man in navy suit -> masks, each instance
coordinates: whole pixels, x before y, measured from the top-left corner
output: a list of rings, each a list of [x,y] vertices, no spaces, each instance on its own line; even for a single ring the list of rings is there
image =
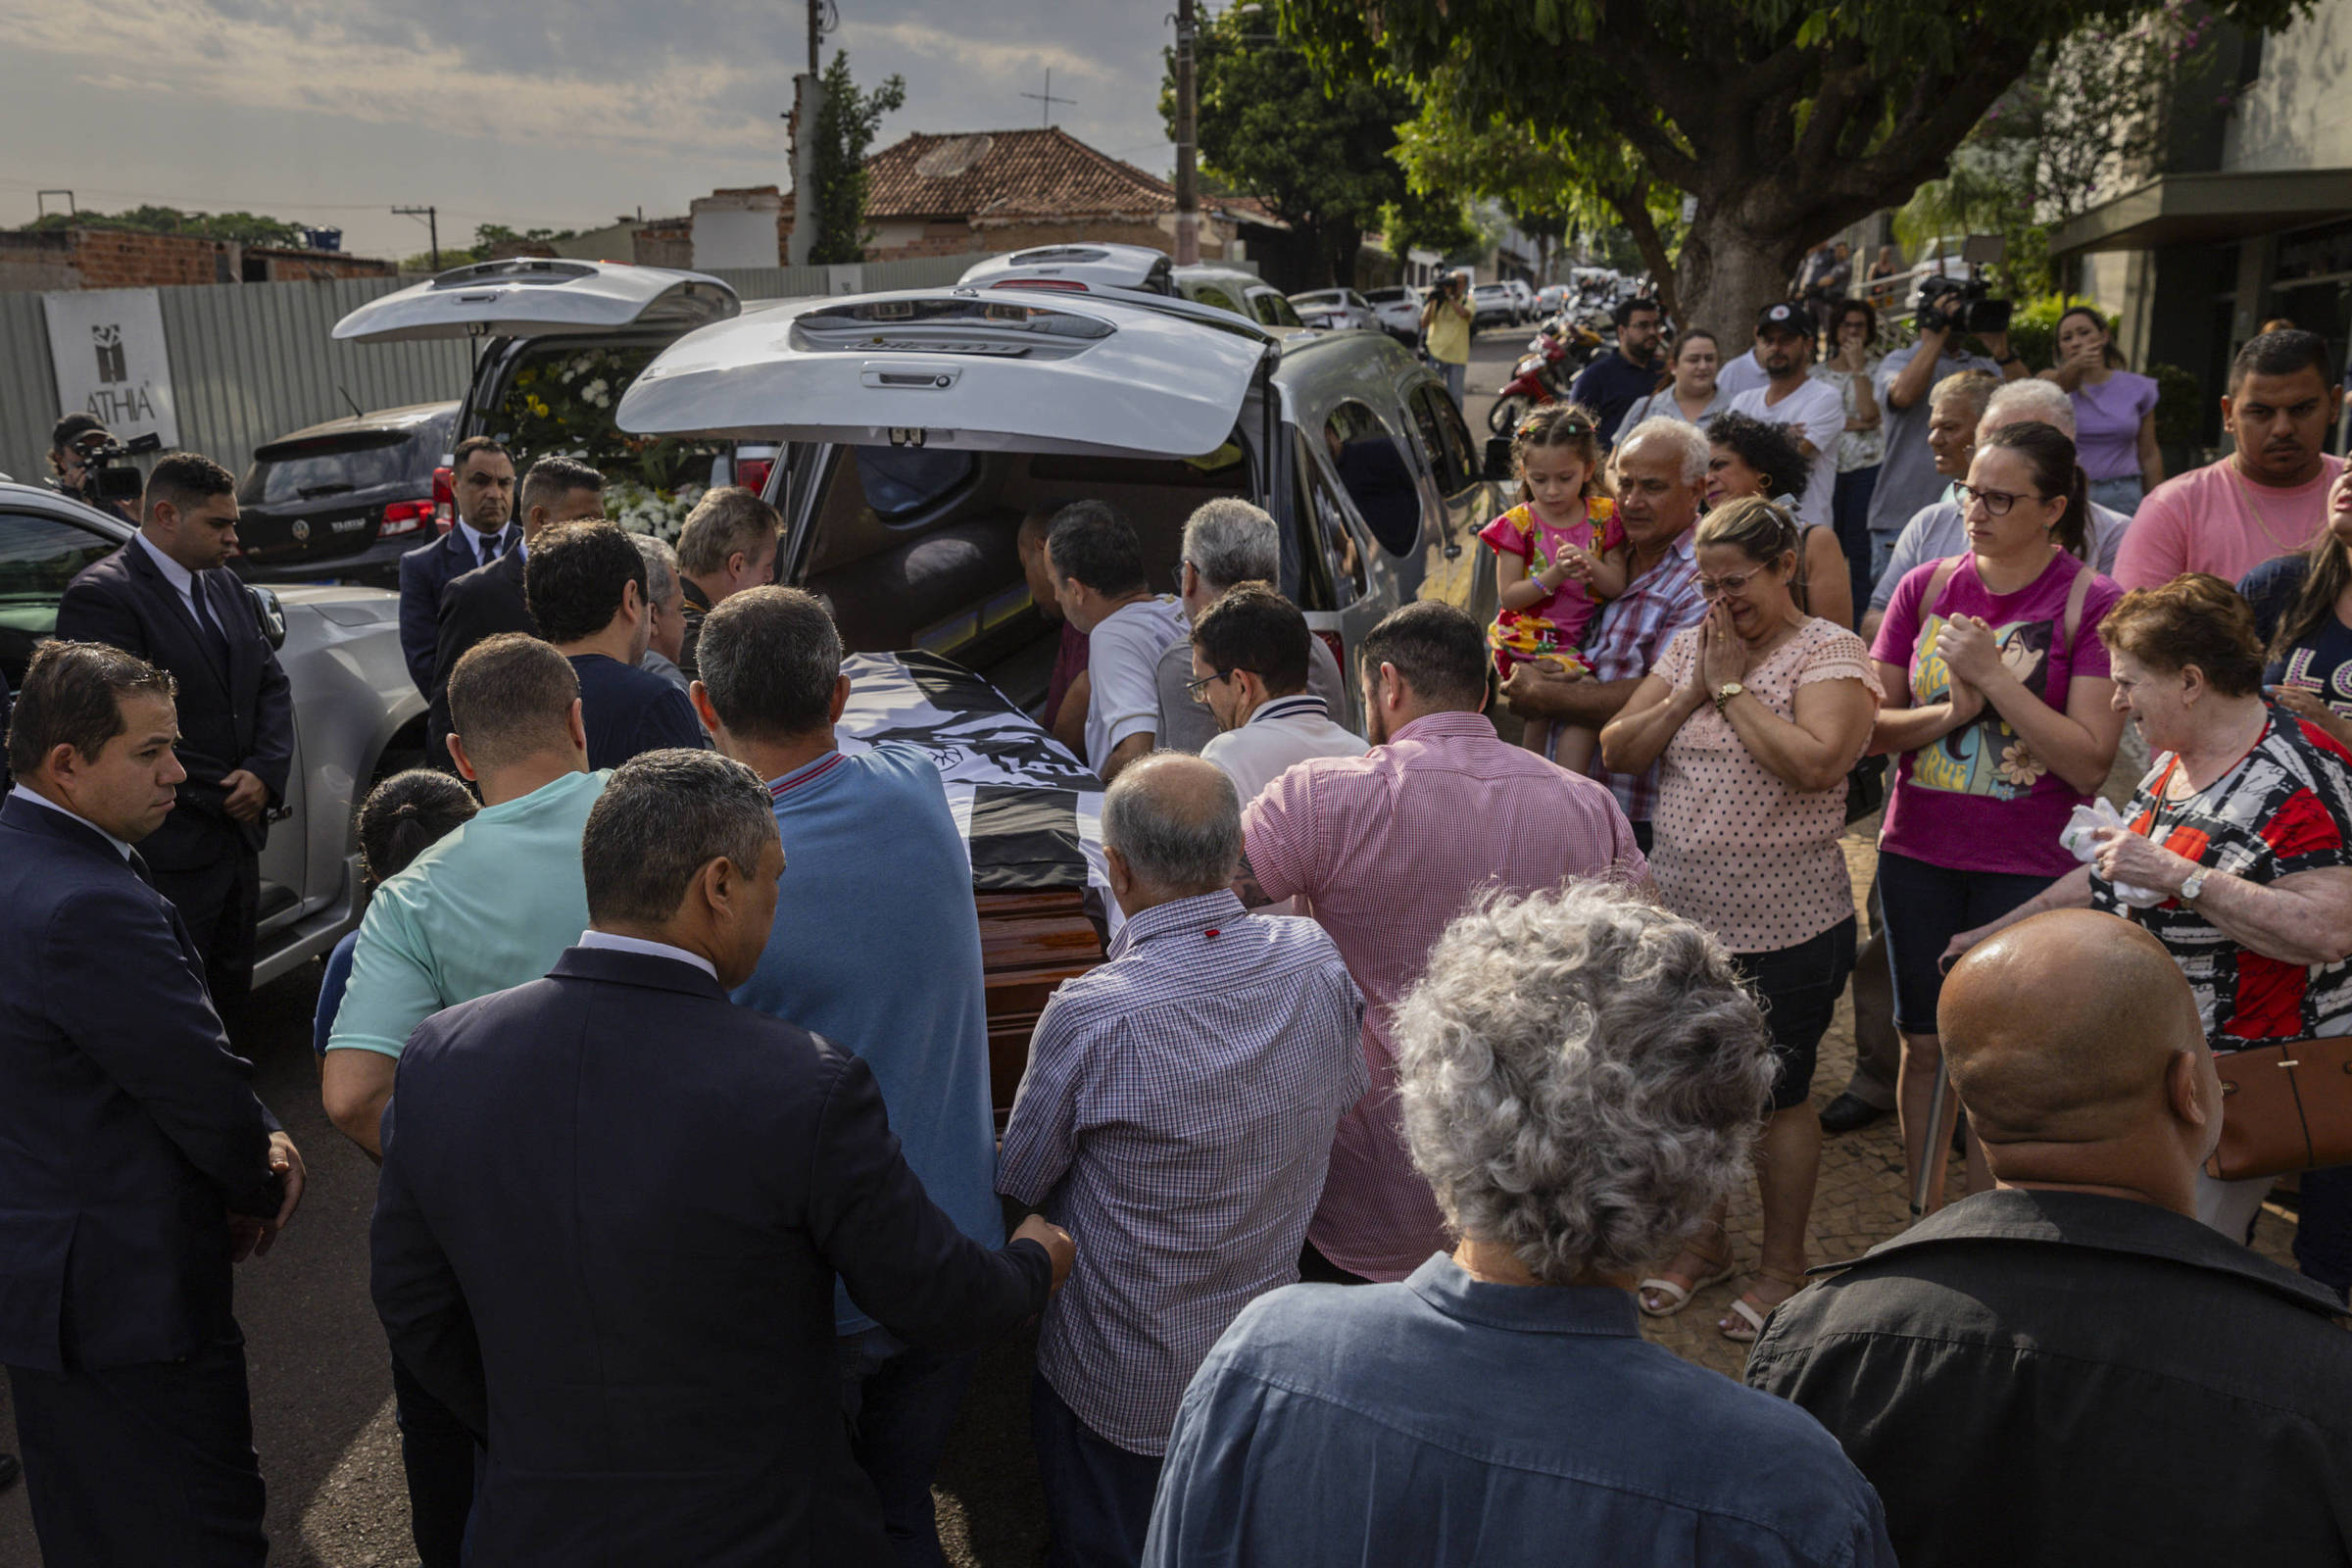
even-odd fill
[[[604,478],[598,470],[576,460],[552,456],[535,462],[521,483],[521,538],[515,547],[487,565],[476,567],[451,580],[442,592],[427,715],[427,760],[433,766],[448,766],[447,738],[452,728],[447,694],[449,676],[466,651],[492,636],[514,631],[538,636],[539,629],[526,602],[524,569],[534,539],[552,524],[602,517]]]
[[[178,758],[186,769],[174,809],[142,848],[158,889],[172,900],[201,954],[214,1007],[233,1018],[250,989],[260,884],[258,856],[269,831],[268,811],[283,800],[294,746],[290,687],[244,585],[223,564],[236,544],[235,481],[225,468],[194,453],[172,453],[158,462],[142,497],[140,530],[127,545],[79,572],[61,599],[55,632],[61,640],[105,643],[170,672],[177,685]]]
[[[204,986],[202,957],[171,903],[151,885],[140,850],[172,814],[181,783],[172,676],[115,648],[52,640],[33,655],[8,734],[14,785],[0,808],[0,1363],[6,1363],[36,1534],[50,1564],[262,1565],[264,1491],[253,1444],[241,1336],[232,1312],[231,1263],[268,1250],[300,1200],[304,1169],[294,1146],[251,1090],[252,1065],[234,1054]]]
[[[445,536],[403,554],[399,562],[400,637],[404,660],[419,693],[429,699],[433,690],[439,612],[446,585],[457,576],[493,563],[512,549],[520,537],[514,523],[516,476],[514,462],[503,446],[490,437],[474,436],[459,443],[453,456],[453,484],[458,518]]]
[[[710,743],[686,692],[639,664],[649,643],[652,625],[646,558],[619,525],[601,520],[551,526],[537,537],[526,567],[526,601],[542,636],[567,659],[577,678],[591,769],[613,768],[644,752],[675,747],[705,749]]]
[[[674,1563],[860,1565],[892,1562],[875,1493],[854,1459],[841,1414],[833,1327],[836,1272],[860,1307],[906,1341],[948,1350],[983,1343],[1040,1311],[1073,1258],[1068,1235],[1034,1217],[1000,1250],[967,1240],[930,1200],[901,1155],[867,1066],[819,1037],[728,1001],[760,959],[785,859],[766,789],[748,767],[710,752],[649,752],[616,771],[588,817],[581,846],[591,927],[545,978],[436,1013],[411,1037],[382,1124],[384,1163],[372,1230],[373,1296],[398,1356],[486,1440],[487,1463],[467,1533],[468,1560],[511,1568]]]

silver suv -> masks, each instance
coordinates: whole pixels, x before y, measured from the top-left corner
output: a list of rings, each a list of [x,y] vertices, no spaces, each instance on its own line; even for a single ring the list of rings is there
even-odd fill
[[[397,641],[398,595],[365,587],[255,587],[252,591],[292,687],[296,746],[284,799],[261,858],[260,918],[254,983],[261,986],[326,951],[359,920],[363,906],[352,818],[354,807],[377,778],[422,760],[423,703],[408,677]],[[126,543],[132,529],[121,518],[45,489],[0,481],[0,674],[17,687],[35,644],[53,634],[59,601],[74,574]]]

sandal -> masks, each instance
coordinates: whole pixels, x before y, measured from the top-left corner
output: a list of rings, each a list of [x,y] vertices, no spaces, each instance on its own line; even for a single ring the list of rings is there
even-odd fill
[[[1740,1322],[1734,1325],[1719,1324],[1719,1331],[1726,1340],[1741,1344],[1752,1344],[1760,1335],[1771,1312],[1804,1287],[1806,1282],[1802,1276],[1791,1276],[1776,1270],[1764,1269],[1755,1277],[1760,1281],[1769,1281],[1789,1287],[1788,1293],[1778,1301],[1768,1302],[1757,1299],[1753,1286],[1731,1302],[1731,1312]]]
[[[1730,1253],[1728,1236],[1717,1230],[1718,1246],[1704,1247],[1695,1237],[1684,1246],[1682,1253],[1700,1259],[1703,1270],[1687,1285],[1669,1277],[1643,1278],[1637,1285],[1637,1303],[1643,1315],[1660,1318],[1675,1315],[1684,1309],[1697,1292],[1731,1278],[1735,1271]],[[1664,1304],[1653,1304],[1648,1298],[1653,1291],[1667,1298]]]

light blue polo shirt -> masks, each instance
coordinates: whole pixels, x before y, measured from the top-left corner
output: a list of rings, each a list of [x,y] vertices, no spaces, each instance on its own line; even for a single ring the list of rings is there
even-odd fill
[[[862,754],[830,753],[769,784],[786,859],[774,924],[755,975],[732,994],[735,1001],[813,1032],[864,1059],[874,1076],[906,1159],[933,1201],[965,1236],[989,1248],[1003,1246],[1002,1212],[994,1191],[995,1155],[983,962],[969,859],[935,764],[916,747],[885,742]],[[858,1333],[876,1325],[837,1287],[837,1334]]]
[[[517,799],[482,809],[375,890],[361,928],[348,985],[326,1050],[359,1049],[398,1056],[416,1026],[441,1008],[541,978],[589,924],[580,849],[587,816],[611,775],[598,772],[568,774]]]

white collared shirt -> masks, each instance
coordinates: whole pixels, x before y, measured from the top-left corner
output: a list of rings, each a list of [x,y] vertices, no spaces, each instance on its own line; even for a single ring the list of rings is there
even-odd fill
[[[610,950],[649,956],[672,959],[698,967],[716,981],[717,976],[714,964],[704,956],[672,945],[590,929],[582,933],[576,945],[583,948]]]
[[[75,812],[22,784],[14,784],[9,793],[13,798],[20,798],[77,822],[102,836],[128,861],[133,854],[132,846]]]
[[[506,530],[504,524],[497,533],[486,533],[476,529],[470,524],[460,520],[455,527],[464,534],[465,542],[477,566],[487,564],[482,561],[484,544],[492,546],[495,552],[490,559],[494,562],[503,551],[497,548],[504,540]]]
[[[200,626],[214,624],[211,616],[198,612],[193,595],[194,575],[148,539],[143,530],[134,533],[133,537],[163,573],[168,581],[179,595],[192,615]]]
[[[1360,757],[1370,749],[1362,738],[1331,720],[1325,700],[1308,692],[1270,699],[1260,705],[1241,727],[1213,737],[1200,755],[1231,776],[1243,806],[1247,807],[1265,787],[1296,763],[1318,757]]]

